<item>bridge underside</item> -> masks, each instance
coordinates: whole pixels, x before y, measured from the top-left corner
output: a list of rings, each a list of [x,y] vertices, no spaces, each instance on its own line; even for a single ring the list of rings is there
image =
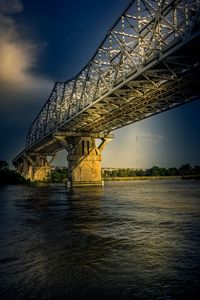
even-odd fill
[[[200,46],[199,39],[195,39],[188,45],[186,45],[172,54],[164,58],[160,62],[159,58],[152,60],[152,68],[150,62],[142,70],[138,70],[132,79],[126,78],[121,83],[121,88],[119,86],[110,93],[105,93],[102,98],[91,105],[71,119],[65,124],[60,127],[61,130],[70,130],[70,128],[78,132],[83,129],[87,132],[97,132],[106,133],[136,122],[151,116],[187,103],[200,98],[200,87],[199,83],[200,77]]]
[[[198,99],[200,94],[200,47],[198,40],[194,40],[188,49],[185,47],[160,62],[159,61],[151,68],[144,71],[132,80],[127,80],[127,83],[123,83],[122,87],[117,89],[76,115],[75,117],[70,119],[64,124],[58,127],[56,131],[50,133],[17,156],[13,162],[19,172],[27,178],[34,180],[42,180],[47,178],[51,168],[47,158],[49,156],[54,156],[59,150],[66,149],[68,152],[69,178],[71,185],[97,184],[101,184],[101,150],[95,146],[95,139],[101,139],[104,141],[113,138],[109,133],[111,131],[157,114]],[[43,158],[43,166],[40,165],[41,157]],[[89,152],[87,152],[85,147],[89,147]],[[188,50],[192,55],[187,56]]]
[[[57,131],[73,135],[86,134],[100,135],[104,136],[112,131],[130,124],[174,108],[200,98],[200,87],[199,83],[200,77],[200,47],[199,38],[195,38],[189,45],[185,45],[172,54],[168,55],[160,61],[159,57],[152,61],[152,66],[148,64],[146,69],[138,70],[132,79],[128,77],[121,82],[121,89],[119,86],[110,93],[105,93],[102,98],[88,106],[59,126],[53,131],[48,133],[25,150],[30,151],[46,153],[52,155],[63,148],[59,142],[55,137]],[[17,160],[21,154],[19,154],[13,161]]]

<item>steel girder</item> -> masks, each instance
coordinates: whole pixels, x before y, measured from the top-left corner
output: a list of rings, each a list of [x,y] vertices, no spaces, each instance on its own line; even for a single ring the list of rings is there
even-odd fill
[[[67,82],[57,82],[54,86],[50,96],[31,126],[28,132],[26,146],[26,150],[44,151],[50,153],[59,150],[60,146],[52,137],[53,132],[66,130],[107,133],[118,128],[140,120],[162,111],[195,99],[200,95],[199,90],[194,84],[192,92],[191,87],[193,75],[198,76],[200,59],[198,52],[200,7],[200,0],[134,0],[128,7],[107,34],[104,40],[91,60],[79,74]],[[191,56],[191,49],[194,49],[195,54]]]

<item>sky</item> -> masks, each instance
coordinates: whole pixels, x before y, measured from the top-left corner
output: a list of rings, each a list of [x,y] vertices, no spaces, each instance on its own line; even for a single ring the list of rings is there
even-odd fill
[[[17,154],[24,149],[26,137],[29,127],[44,103],[48,98],[55,81],[67,80],[76,75],[79,71],[92,57],[107,32],[128,4],[129,0],[78,0],[74,1],[70,0],[49,1],[43,0],[0,0],[0,159],[10,162]],[[146,168],[156,165],[167,167],[178,167],[186,163],[193,165],[200,165],[200,141],[199,137],[200,127],[199,117],[200,109],[200,100],[193,102],[130,125],[114,132],[115,139],[108,144],[103,153],[102,167]],[[67,153],[63,150],[53,164],[65,166]]]

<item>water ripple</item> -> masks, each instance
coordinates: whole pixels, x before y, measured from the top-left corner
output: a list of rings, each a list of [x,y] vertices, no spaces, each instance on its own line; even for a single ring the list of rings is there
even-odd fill
[[[1,300],[12,299],[132,299],[155,299],[174,300],[199,299],[200,289],[199,281],[200,275],[200,185],[194,181],[187,182],[181,181],[151,181],[139,182],[117,182],[107,183],[104,188],[90,188],[76,189],[71,191],[62,186],[37,187],[11,186],[0,189],[0,296]]]

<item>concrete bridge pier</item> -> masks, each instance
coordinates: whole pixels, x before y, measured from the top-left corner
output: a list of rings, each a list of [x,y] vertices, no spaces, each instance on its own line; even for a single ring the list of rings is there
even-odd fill
[[[113,135],[93,134],[87,134],[83,133],[81,134],[77,134],[77,136],[71,136],[66,134],[65,136],[61,135],[56,135],[63,147],[67,150],[68,154],[67,158],[68,162],[68,186],[76,187],[77,186],[102,186],[101,168],[102,152],[106,145],[113,139]],[[101,141],[98,146],[95,139],[100,139]]]
[[[42,154],[36,154],[30,155],[24,155],[15,165],[15,167],[20,175],[22,175],[24,178],[29,179],[32,181],[42,181],[47,179],[49,174],[51,170],[51,168],[50,164],[47,159],[47,156]]]

